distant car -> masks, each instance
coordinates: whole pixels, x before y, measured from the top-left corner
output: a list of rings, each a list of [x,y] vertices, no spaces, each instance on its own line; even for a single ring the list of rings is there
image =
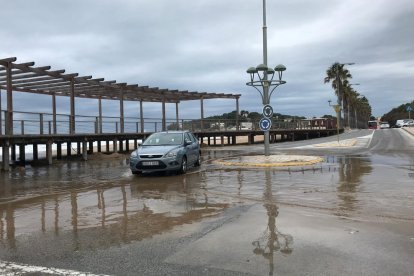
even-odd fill
[[[390,126],[388,122],[381,122],[380,125],[380,129],[385,129],[390,128]]]
[[[414,126],[414,120],[412,119],[404,119],[400,120],[397,120],[395,126],[397,127],[401,127]]]
[[[147,172],[170,171],[175,171],[182,174],[186,173],[188,167],[192,165],[199,166],[201,155],[199,142],[195,136],[189,131],[171,131],[166,132],[159,132],[151,134],[142,144],[138,149],[132,152],[130,156],[130,169],[133,174],[138,174]]]

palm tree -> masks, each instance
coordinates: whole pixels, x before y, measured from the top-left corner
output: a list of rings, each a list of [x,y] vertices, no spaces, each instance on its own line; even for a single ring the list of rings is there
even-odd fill
[[[337,94],[338,100],[338,105],[342,106],[343,110],[344,108],[348,109],[346,100],[347,101],[348,100],[345,96],[345,91],[343,88],[349,78],[352,78],[352,76],[348,70],[344,67],[345,65],[338,62],[336,62],[330,66],[326,72],[326,76],[323,83],[327,83],[331,82],[332,83],[332,87],[335,91],[336,96]],[[341,114],[339,113],[338,115],[341,122]],[[346,114],[345,111],[344,114]]]
[[[364,96],[361,97],[363,98],[357,98],[359,99],[358,104],[358,118],[360,118],[360,122],[363,122],[363,124],[360,123],[360,127],[366,127],[366,121],[367,123],[370,119],[372,113],[372,109],[367,98]]]
[[[356,127],[354,128],[358,128],[358,107],[360,99],[359,98],[360,94],[357,92],[353,90],[352,90],[349,96],[350,111],[349,109],[349,111],[353,118],[353,122],[352,125]],[[351,125],[350,122],[349,124]]]

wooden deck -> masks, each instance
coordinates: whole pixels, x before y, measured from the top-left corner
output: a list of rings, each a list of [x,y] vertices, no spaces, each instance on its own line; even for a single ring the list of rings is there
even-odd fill
[[[88,154],[92,154],[94,151],[107,153],[112,152],[128,152],[137,148],[140,142],[152,133],[149,132],[145,133],[127,133],[89,134],[48,134],[6,135],[0,135],[0,144],[4,150],[2,166],[2,170],[8,170],[10,165],[19,164],[23,165],[30,160],[26,160],[26,146],[33,146],[32,160],[39,160],[39,145],[45,145],[46,149],[46,160],[48,164],[52,164],[54,158],[59,159],[75,155],[84,160],[88,160]],[[198,137],[201,144],[212,146],[220,146],[242,144],[251,144],[256,143],[256,139],[263,136],[263,131],[251,130],[243,130],[239,131],[195,131],[194,134]],[[309,129],[278,129],[270,131],[270,142],[274,143],[288,141],[302,140],[328,136],[336,134],[337,129],[319,129],[311,128]],[[76,144],[76,153],[72,152],[72,144]],[[64,153],[62,148],[66,148]],[[11,154],[9,157],[9,148]],[[9,162],[4,161],[9,159]],[[53,144],[55,149],[53,151]]]

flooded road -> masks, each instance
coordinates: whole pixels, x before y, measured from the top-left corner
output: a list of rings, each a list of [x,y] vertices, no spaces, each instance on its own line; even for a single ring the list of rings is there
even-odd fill
[[[279,274],[302,275],[338,275],[410,275],[414,269],[412,262],[414,251],[414,138],[398,129],[371,132],[363,131],[346,134],[359,141],[356,146],[338,149],[308,146],[326,138],[303,142],[276,144],[271,148],[273,154],[301,154],[321,156],[324,161],[315,165],[290,168],[258,168],[222,166],[214,164],[214,160],[260,152],[264,145],[242,146],[204,149],[202,167],[190,169],[186,175],[162,174],[135,176],[130,173],[127,156],[113,158],[97,154],[87,162],[59,161],[51,166],[16,168],[8,173],[0,172],[0,271],[6,271],[15,263],[44,268],[60,268],[66,271],[51,274],[66,275],[76,271],[112,275],[275,275]],[[24,269],[14,268],[15,275],[25,275]]]

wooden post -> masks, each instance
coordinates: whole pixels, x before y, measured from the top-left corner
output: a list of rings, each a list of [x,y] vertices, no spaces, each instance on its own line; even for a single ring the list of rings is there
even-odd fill
[[[106,141],[106,152],[108,153],[110,151],[110,147],[108,146],[110,146],[110,142],[108,141]]]
[[[144,101],[140,100],[140,119],[141,129],[141,133],[144,133],[144,125],[143,110],[143,102]]]
[[[120,98],[120,129],[121,133],[124,133],[124,92],[122,88],[120,92],[121,93]]]
[[[202,98],[201,96],[200,101],[201,116],[200,127],[201,129],[199,130],[203,131],[204,126],[203,128],[204,113],[203,100],[203,96]]]
[[[53,116],[53,134],[57,134],[57,127],[56,110],[56,96],[54,92],[52,95],[52,100]]]
[[[165,97],[163,94],[162,107],[162,131],[166,131],[166,117],[165,102]]]
[[[16,161],[16,146],[15,144],[11,144],[11,159],[12,163],[15,163]]]
[[[123,140],[120,140],[119,143],[119,152],[123,152],[124,150],[123,144]]]
[[[71,142],[67,142],[67,157],[70,157],[71,155]]]
[[[70,126],[69,133],[71,134],[75,134],[75,91],[74,82],[74,78],[71,79],[70,88]]]
[[[99,97],[99,131],[98,133],[102,134],[103,132],[103,128],[102,130],[103,125],[102,116],[102,99],[103,98]]]
[[[101,148],[101,141],[97,141],[97,151],[100,153],[102,151]]]
[[[113,142],[113,151],[114,153],[118,153],[118,149],[117,145],[118,141],[116,138]]]
[[[93,154],[94,150],[93,143],[93,141],[89,141],[89,153],[92,154]]]
[[[6,135],[13,135],[13,105],[12,84],[12,71],[11,62],[8,62],[6,68],[6,83],[7,89],[7,108],[6,125],[5,123],[6,128],[5,131]]]
[[[9,140],[5,140],[3,143],[2,148],[2,163],[3,167],[1,168],[5,171],[8,171],[9,169],[10,155],[9,151],[10,147],[10,143]]]
[[[236,130],[239,130],[239,97],[236,97]]]
[[[176,122],[177,126],[176,130],[180,130],[179,121],[179,110],[178,106],[179,102],[174,103],[176,104]]]
[[[83,140],[85,141],[82,141],[82,159],[83,161],[87,161],[87,141]]]
[[[99,119],[100,118],[96,117],[94,126],[95,130],[95,134],[98,134],[99,132]]]
[[[62,159],[62,144],[61,142],[57,142],[57,158],[58,160]]]
[[[46,144],[46,157],[49,165],[53,164],[52,163],[52,141],[50,140],[48,140]]]
[[[33,144],[33,160],[38,160],[38,146],[37,144]]]
[[[25,162],[25,144],[19,144],[19,159],[22,165],[23,164],[24,166]]]
[[[44,133],[43,125],[44,125],[43,119],[43,115],[41,112],[39,115],[39,122],[40,126],[39,124],[40,129],[39,131],[42,136]]]

